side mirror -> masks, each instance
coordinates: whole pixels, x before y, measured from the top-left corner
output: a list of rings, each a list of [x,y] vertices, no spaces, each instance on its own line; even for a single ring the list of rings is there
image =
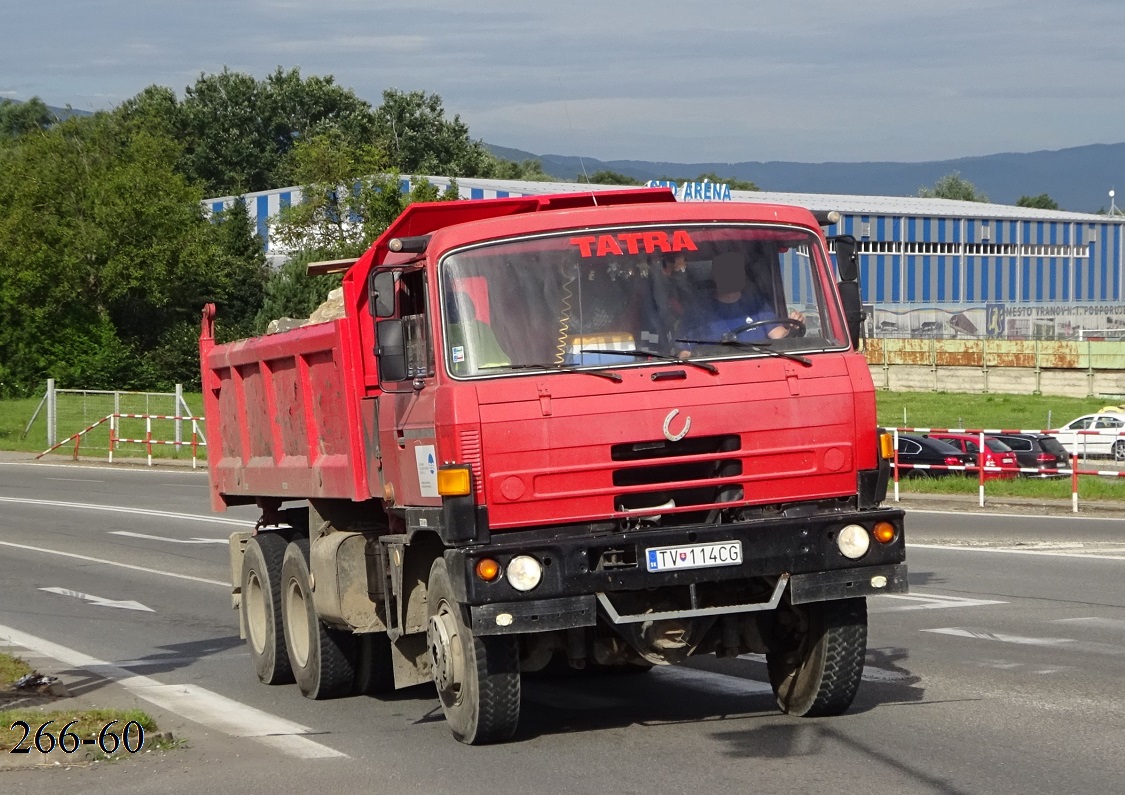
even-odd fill
[[[849,235],[843,235],[832,238],[835,244],[836,261],[840,280],[844,282],[855,282],[858,278],[858,244],[855,238]]]
[[[407,380],[407,355],[402,320],[382,320],[376,324],[377,343],[375,352],[378,364],[379,375],[380,381],[395,382]],[[389,271],[386,275],[390,276]]]
[[[858,351],[864,316],[859,281],[839,281],[838,287],[844,311],[847,326],[853,349]]]
[[[395,314],[395,273],[391,271],[377,271],[371,274],[369,282],[369,306],[372,313],[376,318],[389,318]]]

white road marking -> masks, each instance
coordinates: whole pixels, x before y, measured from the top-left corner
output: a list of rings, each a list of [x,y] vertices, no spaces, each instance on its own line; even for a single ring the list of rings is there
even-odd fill
[[[109,534],[142,539],[163,541],[171,543],[184,544],[215,544],[228,545],[229,541],[225,538],[205,538],[195,537],[187,539],[175,538],[137,533],[129,531],[109,531]]]
[[[968,516],[1025,519],[1048,519],[1052,520],[1069,519],[1088,521],[1106,521],[1121,522],[1120,517],[1098,517],[1077,515],[1059,516],[1052,516],[1028,514],[1018,514],[996,513],[985,511],[957,511],[958,516]],[[910,513],[948,516],[951,511],[916,509],[903,506],[899,502],[898,507],[903,507]]]
[[[105,463],[98,465],[90,464],[58,463],[43,461],[0,461],[0,466],[63,468],[71,470],[85,470],[105,472],[111,471],[148,474],[153,475],[183,474],[188,475],[207,475],[206,468],[195,469],[187,468],[182,469],[162,466],[150,468],[146,466],[130,465],[112,465]]]
[[[912,592],[908,594],[885,594],[880,597],[884,599],[893,599],[910,603],[888,607],[869,607],[869,613],[883,613],[938,609],[984,606],[1007,603],[1002,601],[979,599]]]
[[[1024,555],[1070,558],[1076,558],[1107,561],[1116,561],[1125,560],[1125,555],[1093,554],[1020,549],[1016,549],[1005,547],[984,547],[978,546],[966,547],[946,545],[917,544],[908,542],[907,549],[926,549],[943,551],[966,552],[977,552]]]
[[[1099,617],[1082,617],[1080,618],[1056,619],[1051,623],[1061,623],[1074,624],[1113,629],[1125,630],[1125,620]]]
[[[39,590],[60,595],[86,600],[97,606],[152,612],[156,611],[138,602],[130,600],[114,600],[63,588],[59,587],[46,587]]]
[[[228,588],[230,587],[230,583],[223,581],[215,580],[130,564],[61,551],[4,541],[0,541],[0,546],[60,556],[74,559],[148,573]]]
[[[1125,646],[1095,642],[1080,641],[1069,638],[1041,637],[1031,637],[1011,635],[973,628],[947,627],[946,628],[924,629],[920,631],[938,634],[1047,648],[1059,648],[1071,651],[1087,652],[1114,656],[1125,655]]]
[[[346,758],[346,754],[302,736],[317,733],[312,729],[191,684],[165,684],[149,677],[135,674],[116,665],[0,624],[0,635],[11,642],[74,667],[78,667],[118,683],[135,696],[187,719],[232,736],[246,737],[290,755],[305,759]]]
[[[101,480],[97,480],[85,478],[65,478],[49,477],[44,479],[49,481],[68,482],[93,483],[104,483],[107,481]]]
[[[183,520],[187,520],[248,527],[252,527],[253,523],[245,520],[225,518],[209,515],[188,514],[164,511],[98,504],[43,500],[24,498],[0,497],[0,502],[88,510],[114,512]]]

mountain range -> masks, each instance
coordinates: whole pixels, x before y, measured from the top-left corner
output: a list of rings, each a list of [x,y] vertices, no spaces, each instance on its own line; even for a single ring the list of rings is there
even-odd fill
[[[516,149],[486,144],[496,156],[519,162],[529,159],[541,160],[545,173],[567,182],[604,169],[643,181],[664,178],[692,179],[710,171],[724,178],[751,180],[763,191],[892,196],[916,196],[921,187],[932,187],[939,178],[956,171],[995,203],[1013,204],[1022,196],[1037,196],[1046,192],[1062,209],[1080,212],[1100,212],[1110,208],[1109,192],[1118,180],[1122,184],[1121,203],[1125,207],[1125,143],[1099,144],[1026,153],[1007,153],[925,162],[829,162],[817,163],[770,161],[673,163],[630,160],[600,160],[552,154],[536,155]]]

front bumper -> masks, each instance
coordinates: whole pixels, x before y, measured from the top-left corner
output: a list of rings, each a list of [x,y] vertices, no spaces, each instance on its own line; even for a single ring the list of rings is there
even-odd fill
[[[469,606],[518,603],[574,597],[592,597],[598,593],[633,592],[693,584],[764,580],[772,584],[783,575],[789,575],[792,594],[820,593],[819,598],[843,598],[872,577],[887,577],[887,584],[870,592],[905,591],[905,571],[897,568],[906,559],[902,510],[883,508],[861,511],[847,511],[753,520],[746,522],[569,535],[536,531],[517,531],[493,535],[491,544],[445,551],[457,598]],[[743,562],[737,565],[675,571],[649,572],[644,564],[646,548],[734,541],[741,541]],[[529,593],[513,589],[504,576],[491,583],[481,581],[473,573],[476,562],[485,556],[495,559],[504,567],[516,555],[532,555],[544,566],[541,583]],[[869,552],[857,561],[842,556],[834,539],[841,528],[854,523],[870,528],[878,521],[888,521],[896,527],[895,539],[884,545],[873,540]]]

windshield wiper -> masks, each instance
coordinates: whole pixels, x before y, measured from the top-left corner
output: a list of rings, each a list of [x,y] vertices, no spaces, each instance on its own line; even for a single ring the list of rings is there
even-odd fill
[[[813,362],[806,357],[770,348],[768,343],[759,343],[734,340],[704,340],[676,339],[675,342],[689,344],[746,348],[770,355],[798,362],[806,366],[812,366]]]
[[[581,354],[613,354],[629,356],[640,358],[652,358],[662,361],[673,363],[685,363],[703,369],[713,374],[718,374],[719,370],[715,365],[705,362],[694,361],[690,359],[682,359],[678,357],[644,349],[617,350],[613,349],[580,349]]]
[[[527,363],[512,365],[490,365],[477,368],[481,370],[504,369],[513,370],[534,369],[571,372],[596,376],[604,378],[620,383],[624,380],[619,374],[602,370],[580,369],[573,365],[553,364]]]

